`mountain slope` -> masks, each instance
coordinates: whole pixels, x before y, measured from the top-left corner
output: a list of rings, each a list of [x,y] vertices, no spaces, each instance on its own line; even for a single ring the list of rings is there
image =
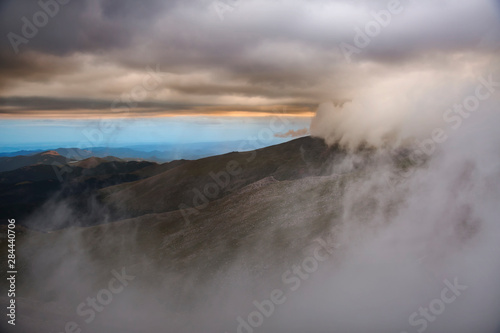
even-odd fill
[[[46,151],[41,153],[26,156],[4,157],[0,157],[0,172],[15,170],[16,169],[27,166],[44,164],[45,165],[62,165],[68,163],[69,159],[61,155],[55,151]]]
[[[161,289],[161,284],[176,285],[175,289],[165,289],[157,295],[160,302],[168,301],[175,307],[184,307],[208,283],[218,274],[230,268],[236,257],[245,256],[245,267],[238,268],[253,276],[261,275],[269,265],[278,272],[292,263],[295,257],[317,237],[331,228],[333,222],[342,211],[339,205],[344,185],[343,177],[310,177],[294,180],[276,181],[235,193],[225,198],[213,201],[210,205],[186,221],[180,211],[144,215],[139,217],[87,228],[72,228],[39,235],[31,239],[30,246],[24,247],[23,258],[34,258],[38,248],[64,248],[71,246],[68,242],[78,242],[80,251],[89,255],[81,264],[92,258],[101,258],[92,264],[103,267],[98,270],[101,275],[91,277],[93,281],[106,281],[107,267],[127,267],[127,273],[141,275],[140,285]],[[25,289],[49,300],[51,291],[32,285]],[[43,270],[49,274],[59,263],[56,259]],[[199,287],[195,290],[186,287],[193,282]],[[37,274],[37,281],[45,281],[45,276]],[[174,284],[166,283],[179,277],[183,278]]]
[[[296,179],[308,176],[321,174],[326,161],[340,154],[337,148],[328,148],[322,140],[309,137],[304,137],[286,143],[249,152],[233,153],[206,158],[194,161],[187,161],[150,177],[134,182],[106,188],[101,191],[103,201],[118,210],[132,216],[138,216],[149,213],[156,213],[203,205],[208,201],[226,196],[242,188],[263,178],[272,176],[278,180]]]
[[[40,164],[28,166],[5,172],[0,172],[0,217],[7,218],[14,216],[20,219],[21,223],[25,223],[25,218],[42,207],[48,201],[66,200],[77,206],[81,206],[80,210],[86,210],[89,199],[97,189],[141,179],[141,175],[137,173],[140,169],[157,166],[151,162],[143,162],[107,161],[103,159],[98,161],[97,165],[92,166],[92,160],[83,163],[86,168],[73,164],[59,166]],[[71,220],[66,223],[71,224]]]
[[[71,163],[72,166],[75,166],[88,169],[93,168],[103,163],[115,161],[119,162],[124,161],[116,157],[110,156],[108,156],[103,158],[96,157],[92,157],[82,160]]]

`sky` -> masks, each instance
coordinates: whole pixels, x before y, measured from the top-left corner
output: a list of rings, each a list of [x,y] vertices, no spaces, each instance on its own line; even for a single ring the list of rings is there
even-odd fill
[[[309,125],[320,104],[327,102],[341,104],[354,99],[363,91],[390,79],[393,83],[409,77],[416,82],[452,82],[473,76],[498,64],[500,4],[499,0],[390,0],[226,0],[141,0],[58,0],[5,0],[0,3],[0,126],[0,146],[42,142],[74,143],[83,140],[82,127],[107,136],[104,142],[149,142],[155,138],[160,141],[181,142],[243,140],[266,129],[274,117],[285,117],[291,121],[288,127],[272,133],[278,138],[291,138],[309,133]],[[113,131],[104,134],[99,124],[114,119]],[[380,91],[380,98],[397,95],[396,91]]]

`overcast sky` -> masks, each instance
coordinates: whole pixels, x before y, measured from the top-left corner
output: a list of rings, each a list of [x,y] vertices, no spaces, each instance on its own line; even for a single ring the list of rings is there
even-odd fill
[[[459,69],[495,61],[499,52],[500,0],[403,0],[399,1],[375,0],[189,0],[104,0],[70,1],[55,8],[52,0],[42,0],[51,16],[39,12],[44,10],[36,0],[5,0],[0,3],[0,27],[2,34],[0,49],[0,118],[67,118],[193,115],[233,115],[249,117],[279,112],[307,117],[312,116],[320,102],[351,100],[358,89],[375,84],[383,77],[419,72],[454,73]]]

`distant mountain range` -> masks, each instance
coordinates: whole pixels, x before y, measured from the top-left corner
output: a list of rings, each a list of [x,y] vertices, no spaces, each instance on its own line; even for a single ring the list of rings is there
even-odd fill
[[[263,147],[265,145],[256,141],[229,141],[227,142],[215,142],[195,143],[173,144],[155,144],[133,145],[126,147],[99,147],[77,148],[58,148],[50,149],[69,159],[76,160],[82,160],[91,157],[98,157],[103,158],[111,156],[127,160],[144,160],[160,162],[167,162],[182,159],[197,159],[227,153],[233,151],[241,151],[250,150]],[[0,157],[29,156],[39,154],[48,150],[36,149],[38,150],[24,150],[4,152],[0,152]],[[272,141],[278,143],[284,141],[281,139]]]

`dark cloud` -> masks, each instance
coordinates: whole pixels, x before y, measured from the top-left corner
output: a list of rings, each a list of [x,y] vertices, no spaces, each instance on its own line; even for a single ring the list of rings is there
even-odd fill
[[[5,98],[0,98],[0,107],[11,107],[15,108],[19,111],[27,111],[32,110],[36,111],[51,110],[79,110],[83,109],[92,110],[100,110],[108,108],[111,109],[113,101],[109,101],[89,99],[59,98],[31,97],[7,97]],[[198,105],[185,105],[169,103],[147,102],[137,102],[137,108],[162,108],[166,110],[180,109],[185,107],[190,108],[196,107]]]
[[[147,0],[139,2],[128,1],[98,0],[77,1],[73,0],[64,5],[58,5],[58,9],[50,7],[54,14],[48,20],[46,25],[38,28],[38,33],[30,39],[28,44],[19,46],[21,50],[33,50],[56,55],[69,55],[76,52],[102,52],[116,48],[125,48],[130,46],[134,36],[139,35],[148,29],[148,25],[154,18],[162,13],[164,2],[156,0]],[[38,1],[22,0],[9,0],[4,6],[0,14],[0,27],[3,32],[13,32],[23,37],[22,28],[24,24],[22,18],[26,17],[33,24],[35,13],[43,11]],[[12,49],[8,39],[3,39],[2,48]],[[43,0],[42,3],[55,3],[50,0]]]
[[[50,112],[55,112],[62,116],[83,116],[88,115],[93,117],[98,116],[120,115],[137,116],[166,116],[174,114],[204,114],[208,115],[234,111],[241,112],[248,112],[257,114],[262,113],[276,113],[297,114],[314,111],[316,105],[310,104],[266,105],[262,106],[234,105],[212,105],[188,104],[179,104],[163,102],[140,102],[136,105],[130,108],[126,106],[114,109],[112,107],[114,101],[86,99],[57,98],[35,97],[0,97],[0,114],[12,116],[42,116]]]
[[[66,85],[74,87],[72,97],[80,85],[88,96],[81,93],[81,98],[102,99],[104,93],[122,91],[122,82],[113,82],[104,90],[89,92],[89,82],[98,80],[103,67],[120,68],[124,77],[126,72],[145,71],[146,67],[159,65],[164,73],[175,76],[164,82],[154,99],[162,99],[167,104],[215,104],[230,105],[244,104],[244,98],[258,98],[260,104],[314,104],[330,99],[349,98],[351,91],[363,83],[366,64],[375,64],[402,71],[410,67],[437,67],[462,53],[473,53],[480,57],[486,56],[495,57],[499,49],[499,1],[487,0],[470,1],[466,0],[415,1],[401,0],[403,10],[392,18],[363,48],[355,43],[356,29],[365,30],[367,23],[374,20],[374,13],[386,12],[389,1],[378,0],[338,1],[316,0],[307,1],[295,0],[286,1],[240,0],[230,3],[234,10],[225,12],[221,20],[211,0],[182,1],[147,0],[143,1],[121,0],[73,0],[59,9],[28,43],[19,45],[19,54],[15,53],[7,37],[0,39],[0,88],[8,91],[8,95],[20,95],[12,88],[34,81],[59,82],[61,74],[65,75]],[[34,13],[41,10],[37,1],[11,0],[3,2],[0,8],[0,29],[4,37],[11,32],[22,35],[22,16],[32,21]],[[358,48],[349,63],[340,47],[342,42]],[[205,75],[206,80],[201,81],[194,74]]]
[[[74,72],[80,68],[80,64],[72,60],[72,58],[60,57],[29,51],[21,53],[16,56],[12,56],[9,50],[0,50],[0,89],[10,84],[14,85],[19,84],[18,80],[29,81],[34,81],[45,82],[49,81],[57,75],[61,74]]]

